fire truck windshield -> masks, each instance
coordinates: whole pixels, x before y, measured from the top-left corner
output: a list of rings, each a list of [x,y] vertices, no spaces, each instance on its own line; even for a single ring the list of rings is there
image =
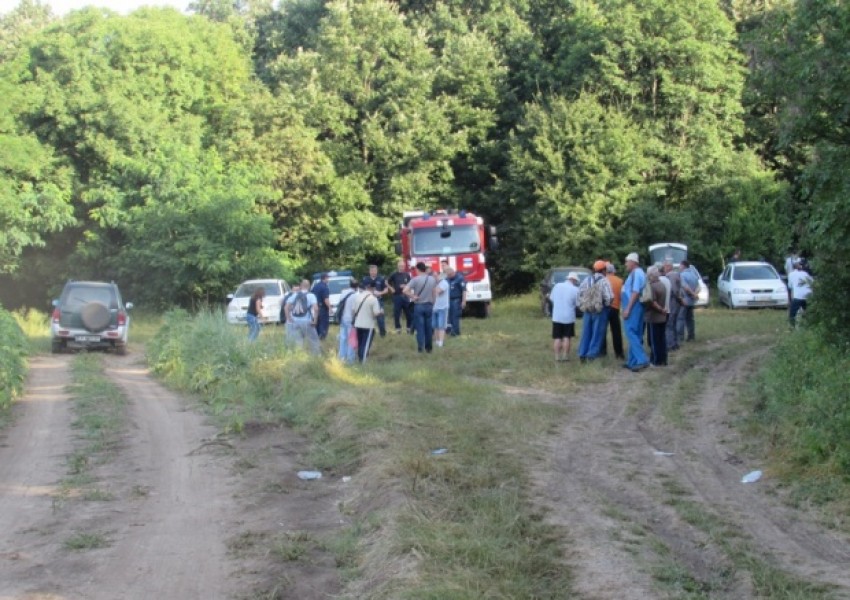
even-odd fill
[[[412,251],[414,256],[445,255],[451,255],[467,253],[476,253],[481,251],[478,230],[476,226],[466,226],[443,228],[429,228],[425,229],[417,228],[412,230]]]

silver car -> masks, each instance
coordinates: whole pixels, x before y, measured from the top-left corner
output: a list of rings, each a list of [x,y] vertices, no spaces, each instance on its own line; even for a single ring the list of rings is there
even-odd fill
[[[65,286],[59,299],[53,301],[54,308],[51,319],[52,352],[56,353],[68,349],[97,349],[112,350],[120,354],[126,354],[127,348],[130,319],[128,311],[133,307],[132,303],[124,304],[117,285],[113,283],[86,281],[69,281]]]

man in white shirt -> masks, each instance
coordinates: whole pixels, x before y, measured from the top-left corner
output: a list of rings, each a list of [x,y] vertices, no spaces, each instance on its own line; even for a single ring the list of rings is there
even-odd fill
[[[571,340],[575,335],[576,308],[578,297],[578,274],[570,271],[565,281],[555,284],[548,297],[552,302],[552,335],[555,360],[559,362],[568,361],[571,347]]]
[[[805,311],[807,307],[807,299],[811,295],[812,291],[813,278],[803,269],[802,261],[798,259],[794,264],[793,271],[789,274],[787,283],[791,294],[791,301],[789,309],[789,318],[791,327],[795,328],[797,314],[801,308]]]

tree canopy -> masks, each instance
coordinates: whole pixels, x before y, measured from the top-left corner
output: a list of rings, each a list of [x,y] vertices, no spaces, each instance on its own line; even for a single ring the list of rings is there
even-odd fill
[[[91,7],[57,18],[35,0],[26,0],[0,19],[0,268],[7,282],[1,299],[11,306],[70,277],[117,278],[137,300],[153,304],[213,302],[245,277],[284,275],[391,260],[394,232],[404,210],[441,207],[474,209],[501,229],[501,249],[492,256],[494,284],[502,290],[524,290],[542,270],[557,263],[582,264],[600,256],[618,257],[656,241],[685,241],[704,273],[716,274],[733,248],[778,262],[795,245],[831,268],[847,233],[846,184],[847,73],[836,66],[847,51],[848,9],[839,2],[634,0],[446,2],[207,0],[192,3],[190,16],[166,9],[141,9],[126,16]]]

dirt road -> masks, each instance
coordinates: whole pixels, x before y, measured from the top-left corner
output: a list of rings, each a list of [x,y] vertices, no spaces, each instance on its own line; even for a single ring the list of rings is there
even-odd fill
[[[274,593],[276,598],[325,598],[340,588],[334,562],[317,544],[301,544],[312,555],[309,561],[286,561],[285,552],[275,555],[271,548],[285,548],[288,539],[313,540],[342,521],[336,507],[341,491],[334,481],[302,482],[295,475],[304,466],[298,453],[306,445],[287,429],[253,428],[251,435],[224,439],[179,397],[152,380],[138,357],[103,357],[106,375],[121,389],[127,400],[126,429],[121,446],[91,469],[93,487],[100,492],[92,499],[81,498],[67,482],[67,457],[80,443],[72,426],[73,414],[68,393],[70,356],[40,356],[32,361],[26,394],[16,408],[16,421],[3,435],[0,450],[0,571],[0,600],[243,598]],[[90,548],[74,549],[68,542],[73,539],[91,540]]]
[[[634,599],[657,598],[850,597],[850,545],[847,539],[817,523],[815,515],[791,508],[781,500],[781,490],[767,477],[754,484],[741,484],[742,475],[761,466],[736,455],[741,441],[729,421],[734,388],[766,351],[749,339],[737,339],[737,351],[713,353],[719,347],[703,346],[704,358],[692,357],[673,366],[636,375],[625,370],[592,393],[569,398],[570,417],[546,445],[547,460],[534,474],[539,500],[549,511],[550,520],[569,533],[565,545],[579,595],[588,599]],[[695,389],[675,386],[692,368],[699,372]],[[662,414],[665,404],[677,406],[676,418]],[[793,585],[800,593],[784,595]],[[658,398],[672,388],[672,398]]]

